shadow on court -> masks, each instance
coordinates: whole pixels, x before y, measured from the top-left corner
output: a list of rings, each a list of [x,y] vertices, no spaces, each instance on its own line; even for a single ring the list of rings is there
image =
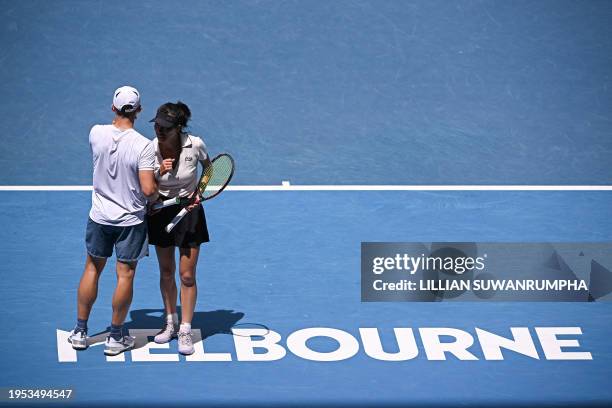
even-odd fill
[[[244,313],[231,310],[214,310],[216,311],[194,312],[192,323],[192,328],[201,330],[202,339],[205,339],[216,334],[232,334],[231,329],[244,317]],[[130,311],[129,316],[124,325],[124,329],[161,329],[165,322],[165,311],[162,309],[139,309]],[[105,330],[92,335],[91,337],[99,336],[110,332],[110,325]],[[180,307],[178,307],[176,312],[181,313]],[[136,347],[139,347],[138,341]]]

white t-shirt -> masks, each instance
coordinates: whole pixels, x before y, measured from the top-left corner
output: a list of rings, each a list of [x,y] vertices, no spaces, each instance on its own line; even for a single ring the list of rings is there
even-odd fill
[[[146,212],[146,198],[142,192],[138,174],[138,170],[155,170],[155,152],[151,141],[132,129],[121,130],[113,125],[96,125],[90,131],[89,140],[93,158],[93,181],[92,204],[89,216],[95,223],[118,226],[130,226],[143,223]]]
[[[158,185],[159,193],[168,197],[188,197],[195,191],[197,183],[200,177],[197,166],[198,162],[204,163],[208,157],[207,149],[202,139],[196,136],[185,134],[181,135],[182,148],[178,163],[174,169],[158,178]],[[156,165],[156,171],[159,167],[163,159],[159,150],[158,139],[156,137],[153,142],[157,160]]]

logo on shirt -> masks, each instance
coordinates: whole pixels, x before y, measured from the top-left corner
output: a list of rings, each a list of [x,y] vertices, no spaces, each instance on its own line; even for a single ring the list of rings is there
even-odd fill
[[[192,156],[187,156],[186,158],[185,156],[185,161],[190,162],[188,161],[192,161],[193,157],[192,159]]]

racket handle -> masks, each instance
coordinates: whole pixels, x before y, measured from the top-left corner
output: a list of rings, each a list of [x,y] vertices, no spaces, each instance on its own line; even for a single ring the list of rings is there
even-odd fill
[[[159,209],[178,204],[180,203],[180,197],[175,197],[177,198],[172,198],[165,200],[161,202],[156,203],[151,207],[155,210]]]
[[[166,227],[166,232],[170,233],[172,230],[188,212],[186,208],[183,208],[173,219]]]

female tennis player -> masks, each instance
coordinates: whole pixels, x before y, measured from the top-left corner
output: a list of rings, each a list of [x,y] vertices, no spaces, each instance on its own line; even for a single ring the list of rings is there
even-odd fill
[[[210,241],[204,211],[197,193],[193,203],[187,207],[188,213],[169,234],[165,228],[183,207],[171,205],[156,212],[151,212],[148,218],[149,242],[155,246],[160,269],[160,287],[166,313],[166,324],[153,340],[157,343],[167,343],[178,336],[178,349],[181,354],[188,355],[194,352],[191,330],[191,324],[197,297],[196,272],[200,244]],[[191,116],[189,108],[182,102],[162,104],[157,111],[156,117],[152,120],[157,137],[153,140],[158,166],[155,172],[160,195],[159,201],[174,197],[188,198],[192,196],[199,179],[198,163],[205,167],[209,166],[210,162],[205,145],[201,138],[188,134],[185,129]],[[176,264],[175,257],[176,247],[179,253],[179,270],[181,286],[180,295],[182,314],[179,328],[177,310],[177,287],[175,279]]]

